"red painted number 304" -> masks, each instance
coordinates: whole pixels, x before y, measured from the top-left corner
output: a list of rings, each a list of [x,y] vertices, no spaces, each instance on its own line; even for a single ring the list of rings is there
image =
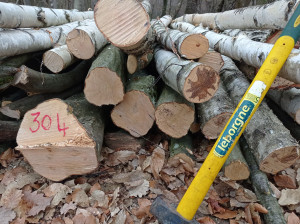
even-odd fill
[[[29,128],[31,129],[29,130],[33,133],[37,132],[40,128],[41,127],[46,131],[48,131],[51,127],[52,122],[52,118],[48,115],[45,115],[40,122],[39,115],[40,117],[40,112],[36,112],[38,113],[32,113],[31,115],[35,117],[33,121],[33,122],[37,123],[37,125],[36,129]],[[66,130],[70,128],[69,127],[65,127],[65,123],[63,123],[63,128],[61,128],[60,124],[59,115],[57,112],[57,128],[59,132],[63,131],[63,135],[65,138],[66,132]]]

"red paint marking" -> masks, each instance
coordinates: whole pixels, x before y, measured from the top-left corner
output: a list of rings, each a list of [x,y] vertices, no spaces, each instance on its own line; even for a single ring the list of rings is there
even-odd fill
[[[33,122],[37,122],[38,124],[38,126],[36,130],[32,130],[30,127],[31,132],[33,133],[38,131],[40,127],[40,122],[36,119],[39,117],[40,113],[41,112],[36,112],[38,113],[33,113],[30,115],[35,116],[36,114],[36,116],[33,121]]]
[[[45,130],[49,130],[51,126],[52,120],[50,116],[46,115],[45,115],[42,120],[42,124],[41,124],[43,129]],[[47,117],[49,120],[48,126],[46,127],[44,126],[44,122]]]
[[[63,131],[64,133],[63,137],[65,137],[66,132],[64,132],[68,129],[70,128],[68,126],[66,129],[65,124],[66,123],[63,123],[63,127],[61,130],[60,125],[59,119],[59,115],[57,112],[57,116],[58,130],[59,132]]]

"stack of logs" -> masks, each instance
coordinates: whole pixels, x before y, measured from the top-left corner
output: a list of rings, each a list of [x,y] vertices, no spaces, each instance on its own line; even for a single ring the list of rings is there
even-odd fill
[[[60,181],[72,175],[79,175],[94,171],[97,167],[104,136],[104,129],[110,119],[114,124],[136,137],[145,136],[155,123],[160,130],[171,138],[172,145],[170,155],[190,156],[191,139],[188,132],[195,133],[200,130],[207,139],[212,140],[216,139],[232,114],[236,106],[249,85],[249,81],[266,58],[277,35],[271,37],[271,32],[251,30],[243,31],[236,29],[282,29],[293,12],[289,1],[280,0],[263,7],[220,13],[186,15],[174,20],[168,16],[151,20],[151,4],[146,0],[139,2],[135,0],[99,0],[93,12],[81,12],[62,10],[36,9],[30,6],[18,6],[6,3],[0,3],[1,15],[0,48],[0,88],[3,93],[10,93],[8,97],[2,99],[0,129],[0,141],[4,142],[17,140],[17,147],[32,166],[36,172],[54,181]],[[264,101],[261,105],[244,132],[244,136],[252,151],[260,170],[266,173],[275,174],[294,164],[299,155],[300,94],[299,86],[300,82],[300,51],[295,49],[286,63],[268,96],[292,118],[282,123]],[[236,146],[224,167],[225,176],[233,180],[243,180],[249,178],[250,172],[247,162],[241,152],[242,144]],[[43,55],[41,68],[32,69],[28,63],[32,58],[36,59]],[[280,12],[275,14],[270,21],[262,21],[265,11],[276,12]],[[124,134],[108,135],[107,139],[116,138],[124,141]],[[224,19],[233,14],[235,20]],[[10,11],[24,9],[15,14]],[[294,128],[292,133],[285,126]]]

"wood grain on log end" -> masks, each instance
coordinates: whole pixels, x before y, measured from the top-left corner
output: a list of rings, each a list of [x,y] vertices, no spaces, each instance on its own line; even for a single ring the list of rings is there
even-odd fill
[[[73,29],[68,35],[67,41],[66,41],[68,48],[72,53],[75,57],[85,60],[92,58],[95,54],[95,46],[90,38],[88,34],[87,34],[82,30]]]
[[[283,170],[289,167],[294,164],[299,157],[299,146],[289,146],[291,147],[280,148],[276,151],[274,151],[266,157],[262,163],[260,165],[260,170],[267,173],[275,174],[282,170]]]
[[[114,45],[121,48],[124,47],[131,46],[136,44],[144,38],[147,32],[150,27],[150,22],[149,15],[138,1],[134,0],[126,0],[122,1],[116,0],[100,0],[96,5],[94,11],[94,16],[96,24],[105,37]]]
[[[211,67],[217,72],[219,73],[224,64],[224,62],[222,58],[220,53],[218,52],[213,51],[209,51],[202,57],[197,61],[203,64]]]
[[[220,77],[217,72],[213,69],[211,67],[202,65],[198,65],[191,71],[189,75],[184,84],[183,90],[183,94],[186,99],[191,102],[196,103],[202,103],[207,101],[212,98],[218,89],[218,88],[220,81]]]
[[[248,166],[243,163],[239,161],[235,160],[225,167],[224,171],[224,175],[228,178],[232,180],[245,180],[249,178],[250,172]]]
[[[187,105],[182,103],[170,102],[168,103],[164,103],[158,106],[155,112],[155,115],[156,123],[158,127],[161,131],[174,138],[180,138],[184,136],[188,133],[190,127],[194,120],[195,113],[194,109]]]
[[[88,75],[85,81],[85,85],[84,92],[86,99],[91,103],[98,106],[105,105],[111,105],[109,104],[115,105],[122,101],[124,96],[124,90],[123,83],[119,76],[114,72],[107,68],[103,67],[97,67],[91,71]]]
[[[57,73],[63,70],[65,66],[64,65],[64,60],[57,54],[53,52],[49,51],[46,51],[43,57],[43,62],[44,64],[51,72],[56,73]]]
[[[184,39],[181,45],[181,49],[180,50],[182,55],[183,55],[188,59],[196,59],[201,57],[206,54],[209,48],[209,44],[208,39],[204,36],[200,34],[191,34]]]
[[[133,90],[126,93],[124,97],[123,101],[114,108],[111,113],[111,118],[115,125],[122,128],[130,133],[133,137],[139,137],[147,134],[154,122],[154,117],[155,109],[153,104],[148,96],[144,92]]]
[[[36,172],[47,178],[55,181],[59,181],[69,176],[85,174],[91,172],[97,168],[98,164],[96,150],[96,142],[88,135],[86,130],[73,113],[74,108],[71,107],[60,99],[52,99],[39,104],[36,108],[26,113],[17,136],[18,150],[20,150]]]
[[[208,140],[209,139],[217,139],[220,134],[225,126],[230,117],[231,117],[232,113],[226,112],[225,112],[214,117],[204,124],[203,129],[202,127],[202,132]]]

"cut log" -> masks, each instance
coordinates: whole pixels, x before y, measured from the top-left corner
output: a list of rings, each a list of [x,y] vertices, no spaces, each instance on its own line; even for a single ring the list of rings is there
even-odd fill
[[[155,116],[155,120],[158,127],[161,131],[173,138],[180,138],[188,134],[191,124],[193,123],[195,114],[195,109],[194,104],[190,103],[184,98],[168,86],[165,86],[158,100],[156,105]]]
[[[150,27],[150,20],[148,14],[142,5],[138,1],[134,0],[126,0],[122,1],[116,0],[99,0],[95,6],[94,12],[95,16],[95,21],[99,29],[108,40],[114,45],[118,47],[123,49],[134,48],[140,45],[144,40],[145,42],[145,37]]]
[[[132,74],[141,70],[145,68],[149,65],[153,58],[153,52],[151,49],[150,51],[138,56],[132,54],[128,55],[127,62],[127,69],[130,74]]]
[[[213,97],[218,88],[220,78],[218,74],[214,69],[210,67],[196,62],[179,59],[176,54],[162,49],[156,48],[154,56],[155,56],[156,67],[158,72],[162,78],[164,82],[174,90],[183,96],[190,102],[197,103],[201,103],[207,101]]]
[[[0,112],[8,117],[13,118],[18,120],[22,118],[26,112],[32,109],[38,105],[46,100],[53,98],[57,98],[64,99],[71,97],[73,95],[82,91],[83,87],[82,85],[78,85],[80,86],[73,87],[63,92],[56,93],[52,94],[40,94],[29,96],[26,97],[15,101],[7,105],[0,108]]]
[[[94,22],[85,26],[81,26],[77,27],[68,34],[66,43],[67,43],[68,48],[72,53],[72,54],[78,58],[83,59],[89,59],[91,58],[99,52],[107,43],[107,41],[103,35],[99,30]]]
[[[188,14],[175,19],[176,22],[187,22],[196,25],[201,24],[212,29],[226,30],[227,29],[282,29],[286,26],[287,22],[293,13],[296,7],[296,1],[285,0],[281,0],[262,6],[254,6],[238,9],[217,13],[195,14]]]
[[[0,36],[0,57],[7,57],[37,51],[46,50],[58,44],[63,46],[66,42],[67,34],[75,28],[75,27],[80,26],[94,22],[93,20],[84,20],[84,21],[65,24],[60,26],[56,26],[48,28],[36,29],[29,29],[7,30],[1,31]]]
[[[249,178],[250,172],[248,165],[241,151],[239,143],[237,143],[234,148],[233,150],[228,157],[223,167],[224,173],[224,175],[228,178],[232,180],[245,180]]]
[[[168,49],[174,51],[172,52],[177,53],[182,57],[189,59],[196,59],[201,57],[206,54],[209,48],[209,44],[207,38],[200,34],[192,34],[185,32],[180,31],[167,28],[168,24],[170,24],[173,19],[169,16],[163,16],[160,20],[156,20],[153,24],[153,29],[156,34],[156,40]],[[167,21],[165,22],[162,21]]]
[[[50,71],[54,73],[58,73],[60,72],[77,61],[78,61],[68,49],[67,45],[62,45],[62,46],[54,48],[45,52],[43,56],[43,63]]]
[[[255,155],[260,168],[263,172],[274,174],[292,165],[297,159],[299,155],[299,146],[297,142],[290,134],[289,130],[287,130],[276,116],[271,111],[264,101],[263,101],[250,121],[245,130],[244,135],[250,147],[255,151]],[[249,83],[246,78],[238,69],[230,58],[223,56],[224,64],[223,68],[221,71],[221,78],[229,94],[235,105],[237,105],[249,86]]]
[[[104,130],[104,118],[102,117],[100,108],[93,106],[85,100],[83,94],[80,94],[63,101],[59,99],[52,99],[39,104],[35,109],[28,111],[25,115],[17,136],[18,149],[23,155],[37,173],[53,181],[60,181],[72,175],[79,175],[89,173],[95,170],[98,166],[98,161],[102,145]]]
[[[48,74],[36,71],[29,68],[24,65],[20,67],[21,71],[16,74],[12,83],[15,86],[26,91],[31,94],[52,93],[56,93],[61,92],[73,86],[75,86],[83,82],[86,76],[88,70],[90,66],[90,61],[84,61],[79,64],[72,70],[68,72],[57,75],[58,74]]]
[[[221,81],[218,90],[214,96],[208,101],[200,104],[196,104],[197,112],[202,132],[207,139],[217,139],[220,134],[231,116],[234,110],[233,104],[226,91]]]
[[[106,133],[104,137],[104,144],[111,149],[115,150],[116,151],[128,150],[131,151],[136,151],[136,152],[144,146],[145,142],[146,141],[142,138],[136,138],[130,135],[126,132],[120,131],[112,133]]]
[[[201,27],[200,26],[196,27],[190,24],[182,22],[172,23],[170,27],[186,32],[196,33],[200,33],[206,36],[209,41],[210,48],[214,49],[222,54],[239,61],[243,61],[247,64],[255,67],[260,68],[262,64],[265,60],[267,56],[270,52],[273,46],[272,44],[256,42],[251,40],[246,34],[242,32],[236,37],[232,37],[222,34],[218,34],[212,31],[209,31]],[[296,71],[300,66],[300,50],[294,49],[283,66],[281,70],[278,75],[284,78],[299,84],[300,82],[300,73]]]
[[[104,49],[98,56],[93,63],[90,69],[86,78],[85,83],[84,93],[87,100],[91,103],[98,106],[111,104],[115,105],[122,101],[124,96],[124,84],[126,80],[125,73],[125,57],[120,49],[112,45],[107,45]]]
[[[0,119],[0,142],[9,141],[15,141],[16,139],[17,134],[20,126],[20,123],[16,121],[1,121]]]
[[[84,12],[80,12],[77,10],[53,9],[47,8],[42,8],[34,6],[18,5],[9,3],[5,3],[1,2],[0,4],[1,14],[1,20],[0,27],[5,28],[22,28],[41,27],[45,27],[56,26],[72,22],[85,20],[86,19],[93,19],[93,12],[89,11]]]
[[[207,65],[211,67],[217,72],[219,73],[221,69],[224,64],[224,62],[222,58],[220,53],[213,50],[209,50],[205,55],[201,57],[198,61],[199,62],[202,64]]]
[[[128,81],[126,87],[126,93],[122,102],[115,106],[111,113],[111,117],[114,124],[119,127],[129,132],[132,136],[136,137],[140,137],[146,135],[153,125],[155,119],[154,115],[155,111],[156,95],[156,91],[154,87],[155,77],[147,74],[143,72],[139,72],[132,75]]]
[[[272,190],[269,184],[268,178],[266,174],[260,170],[259,166],[257,165],[255,155],[254,157],[255,152],[253,148],[250,148],[245,139],[242,136],[239,141],[241,146],[241,149],[245,158],[250,169],[250,176],[252,185],[256,195],[261,205],[268,209],[268,213],[262,215],[263,216],[265,223],[276,224],[274,223],[282,224],[286,223],[283,214],[282,209],[279,205],[275,195]]]

